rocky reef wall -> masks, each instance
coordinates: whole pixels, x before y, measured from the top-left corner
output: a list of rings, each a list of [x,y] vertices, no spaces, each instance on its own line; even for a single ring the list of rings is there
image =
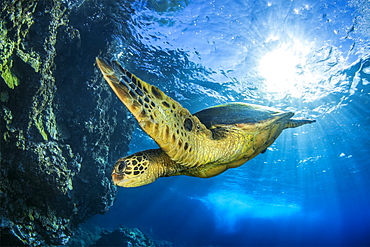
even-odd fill
[[[84,221],[94,214],[106,212],[115,200],[116,188],[112,185],[110,177],[113,162],[127,152],[133,128],[133,122],[127,119],[127,110],[118,101],[103,80],[94,63],[95,56],[107,53],[110,48],[111,34],[114,28],[106,14],[111,11],[96,0],[84,1],[72,1],[54,0],[48,1],[28,0],[2,0],[0,4],[0,98],[0,159],[1,245],[11,245],[15,243],[34,246],[41,245],[60,245],[68,242],[78,224]]]

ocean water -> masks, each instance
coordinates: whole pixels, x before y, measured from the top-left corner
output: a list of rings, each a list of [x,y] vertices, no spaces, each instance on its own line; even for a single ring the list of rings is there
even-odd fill
[[[119,60],[122,65],[144,80],[160,88],[192,112],[214,105],[235,101],[260,104],[294,112],[296,116],[314,118],[316,123],[286,130],[267,151],[240,167],[208,179],[180,176],[159,179],[152,184],[136,188],[120,188],[116,202],[105,215],[96,216],[89,222],[109,228],[120,226],[137,227],[153,238],[171,241],[178,246],[370,246],[370,40],[370,5],[368,1],[273,0],[269,1],[208,0],[204,1],[153,0],[116,3],[117,12],[113,18],[120,31],[114,34],[116,48],[107,57]],[[157,146],[137,125],[129,154]]]

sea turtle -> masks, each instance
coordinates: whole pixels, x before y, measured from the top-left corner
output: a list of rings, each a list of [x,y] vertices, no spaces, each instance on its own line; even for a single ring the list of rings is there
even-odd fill
[[[113,184],[124,187],[135,187],[145,185],[154,182],[157,178],[178,175],[184,175],[205,178],[216,176],[230,168],[238,167],[266,150],[275,140],[284,129],[296,127],[316,121],[308,119],[292,119],[293,113],[256,105],[241,103],[232,103],[208,108],[193,114],[156,87],[145,82],[120,66],[118,62],[110,62],[96,57],[96,62],[108,84],[137,120],[141,128],[159,145],[160,149],[145,150],[119,159],[115,165],[112,174]]]

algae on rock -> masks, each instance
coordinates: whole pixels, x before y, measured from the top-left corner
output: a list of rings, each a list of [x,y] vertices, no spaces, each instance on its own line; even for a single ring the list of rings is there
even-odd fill
[[[12,73],[13,63],[13,58],[17,53],[21,59],[32,66],[37,72],[39,61],[39,56],[31,50],[27,53],[24,41],[30,29],[34,22],[34,18],[32,14],[34,13],[37,1],[14,1],[8,1],[4,0],[1,6],[1,10],[8,15],[6,19],[0,19],[0,68],[1,76],[8,87],[12,89],[19,84],[19,79]]]

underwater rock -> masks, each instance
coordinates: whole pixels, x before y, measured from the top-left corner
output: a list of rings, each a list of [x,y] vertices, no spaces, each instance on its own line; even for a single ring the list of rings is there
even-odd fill
[[[79,246],[91,246],[95,244],[97,240],[102,237],[101,236],[102,232],[104,229],[98,226],[86,223],[83,223],[78,226],[73,235],[69,241],[66,246],[72,246],[70,247]]]
[[[154,246],[154,244],[152,240],[148,238],[140,231],[136,228],[131,229],[122,227],[121,227],[111,232],[110,231],[106,231],[102,233],[102,237],[98,240],[94,246],[136,246],[140,246],[145,247]]]
[[[144,234],[137,228],[129,229],[131,228],[120,227],[113,231],[103,230],[101,237],[93,246],[116,246],[139,247],[153,247],[158,246],[169,247],[173,245],[170,242],[164,241],[155,241],[151,239]]]
[[[116,189],[111,182],[112,163],[127,151],[133,128],[133,122],[126,119],[127,110],[115,98],[94,65],[94,59],[104,48],[109,49],[109,40],[113,31],[105,14],[110,12],[96,1],[67,1],[58,0],[46,1],[30,0],[26,1],[2,0],[0,4],[0,89],[0,198],[1,204],[0,245],[58,245],[67,243],[78,225],[93,215],[106,212],[112,204],[116,195]]]
[[[83,223],[76,230],[74,234],[66,246],[127,246],[138,247],[142,246],[147,247],[151,246],[154,247],[173,247],[172,243],[167,241],[157,240],[153,240],[136,228],[131,229],[125,227],[121,227],[111,230],[97,226],[93,224]]]

